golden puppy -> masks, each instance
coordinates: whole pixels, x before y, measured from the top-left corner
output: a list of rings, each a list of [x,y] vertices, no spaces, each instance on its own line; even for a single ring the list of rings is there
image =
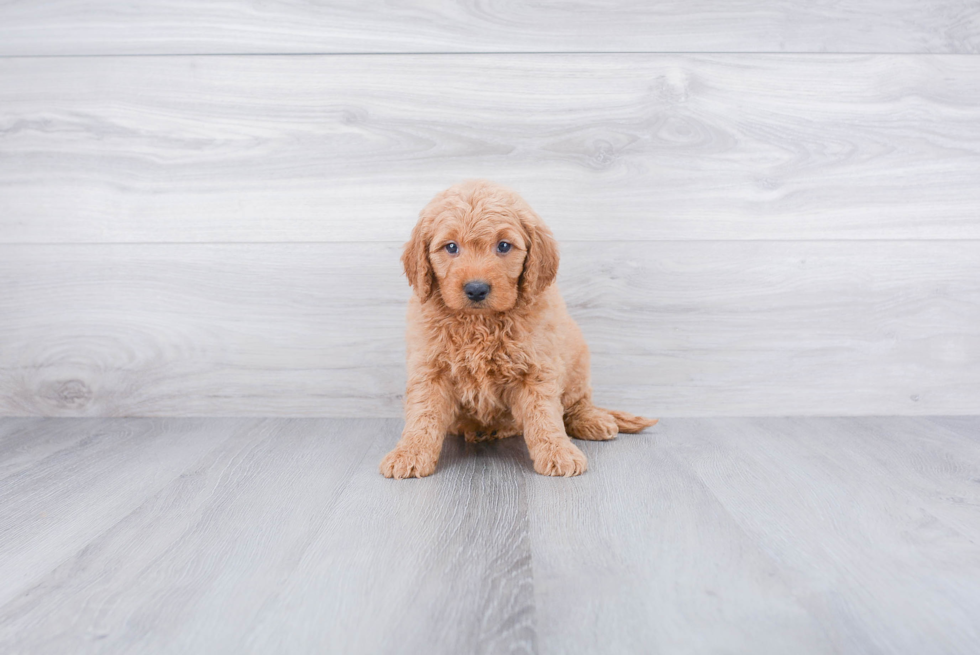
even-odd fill
[[[555,283],[559,260],[557,245],[550,230],[518,194],[486,181],[468,181],[441,192],[424,208],[401,257],[406,275],[415,292],[408,306],[407,351],[408,380],[405,402],[406,424],[399,443],[380,463],[381,474],[392,478],[423,477],[434,473],[446,433],[463,434],[468,442],[523,434],[536,472],[547,475],[574,476],[587,469],[586,456],[568,439],[608,440],[620,432],[637,432],[657,421],[597,407],[591,401],[589,351],[580,330],[568,313]]]

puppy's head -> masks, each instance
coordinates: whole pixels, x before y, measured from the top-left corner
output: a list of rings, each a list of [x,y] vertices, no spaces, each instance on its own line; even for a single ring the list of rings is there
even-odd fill
[[[450,310],[472,313],[505,312],[540,293],[555,280],[559,259],[557,246],[550,231],[524,200],[513,191],[486,181],[476,180],[458,184],[437,195],[423,210],[403,253],[402,259],[408,279],[423,304],[435,296]]]

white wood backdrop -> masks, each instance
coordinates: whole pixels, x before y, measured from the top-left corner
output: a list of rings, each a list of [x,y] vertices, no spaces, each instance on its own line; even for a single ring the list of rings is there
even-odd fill
[[[147,0],[126,3],[115,0],[6,0],[0,3],[0,55],[325,53],[460,52],[866,52],[977,53],[980,49],[980,7],[975,0],[618,0],[483,0],[360,0],[248,2],[241,0]]]
[[[505,55],[30,58],[0,59],[0,103],[5,127],[0,162],[2,243],[73,242],[368,241],[402,239],[420,209],[436,191],[464,177],[490,177],[522,191],[563,240],[980,238],[980,56],[918,55],[833,56]]]
[[[972,2],[775,3],[727,3],[500,3],[399,3],[397,8],[358,3],[67,3],[0,2],[0,415],[209,415],[398,416],[404,379],[402,334],[408,289],[396,257],[419,209],[437,190],[465,177],[490,177],[519,189],[551,224],[563,246],[562,287],[592,346],[596,397],[604,404],[657,415],[970,414],[980,409],[980,56],[980,7]]]

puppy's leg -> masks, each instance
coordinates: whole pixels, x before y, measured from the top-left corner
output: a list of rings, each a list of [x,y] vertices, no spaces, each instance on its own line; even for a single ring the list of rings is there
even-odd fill
[[[543,395],[534,388],[522,390],[512,405],[512,411],[522,425],[526,443],[536,472],[544,475],[559,476],[576,476],[587,470],[587,461],[584,455],[571,441],[565,432],[562,417],[562,407],[558,398]]]
[[[405,406],[406,424],[401,438],[395,448],[384,457],[380,465],[380,472],[386,477],[399,479],[411,477],[424,477],[432,474],[435,470],[445,436],[453,418],[453,406],[449,390],[438,374],[422,372],[412,376],[407,386]]]
[[[586,440],[609,440],[615,438],[619,431],[616,419],[607,411],[592,404],[591,398],[585,397],[577,401],[564,410],[564,425],[569,435],[576,438]]]

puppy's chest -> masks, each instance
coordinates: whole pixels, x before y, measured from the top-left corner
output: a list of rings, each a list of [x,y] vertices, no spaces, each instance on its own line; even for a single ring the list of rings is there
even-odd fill
[[[463,405],[481,405],[502,403],[507,389],[525,379],[529,370],[530,357],[525,346],[519,340],[489,331],[474,331],[457,335],[455,339],[450,339],[442,355],[454,387]]]

